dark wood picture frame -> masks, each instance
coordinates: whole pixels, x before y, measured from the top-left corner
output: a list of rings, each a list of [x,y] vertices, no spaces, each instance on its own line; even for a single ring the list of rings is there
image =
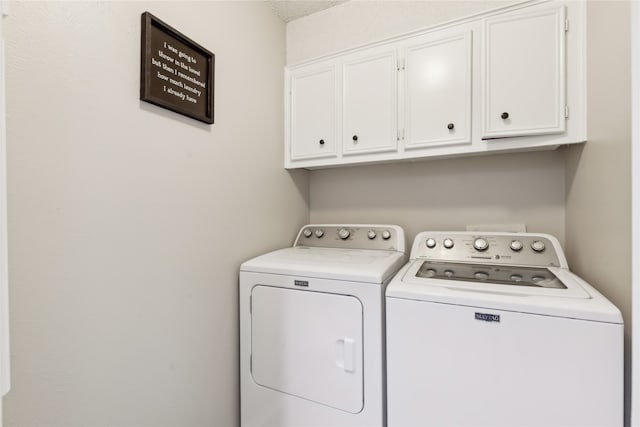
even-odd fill
[[[210,124],[214,124],[214,91],[215,55],[203,47],[148,12],[141,14],[141,48],[140,99],[202,122]]]

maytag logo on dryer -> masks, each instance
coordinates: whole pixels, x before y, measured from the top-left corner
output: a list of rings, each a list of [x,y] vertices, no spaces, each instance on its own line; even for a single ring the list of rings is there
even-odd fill
[[[475,312],[475,319],[490,322],[500,322],[500,315],[493,314],[487,313],[483,313]]]
[[[309,282],[308,281],[298,280],[294,280],[294,285],[296,286],[303,287],[307,287],[309,286]]]

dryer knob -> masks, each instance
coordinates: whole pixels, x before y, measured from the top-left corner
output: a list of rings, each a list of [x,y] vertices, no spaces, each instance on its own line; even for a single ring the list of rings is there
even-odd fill
[[[473,243],[474,248],[479,251],[484,251],[488,249],[489,247],[489,243],[486,239],[482,238],[476,238]]]
[[[539,240],[536,240],[532,242],[531,245],[532,250],[538,253],[540,253],[544,251],[546,247],[544,243],[545,242],[543,242]]]
[[[391,236],[391,234],[388,230],[384,230],[381,235],[384,240],[388,240]]]
[[[375,239],[377,235],[377,233],[373,230],[369,230],[367,234],[368,238],[371,240]]]
[[[303,235],[307,238],[311,237],[313,233],[312,232],[310,229],[306,229],[303,231]]]
[[[324,233],[325,232],[321,229],[316,229],[314,233],[317,238],[319,238],[323,237]]]
[[[454,242],[452,239],[448,238],[443,241],[443,245],[446,249],[450,249],[454,247]]]
[[[426,241],[426,246],[431,249],[435,247],[436,245],[436,240],[432,238],[428,238]]]
[[[342,240],[346,240],[350,235],[351,234],[349,230],[345,228],[343,228],[338,231],[338,235]]]
[[[510,242],[510,247],[513,251],[518,252],[523,249],[523,243],[519,240],[514,240]]]

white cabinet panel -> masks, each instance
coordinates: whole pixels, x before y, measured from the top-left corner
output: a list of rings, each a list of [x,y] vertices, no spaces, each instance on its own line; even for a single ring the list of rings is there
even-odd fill
[[[290,133],[291,145],[291,159],[294,160],[336,156],[337,151],[335,125],[336,113],[335,109],[336,77],[335,66],[323,66],[291,74],[291,129]]]
[[[440,33],[420,38],[417,44],[408,46],[405,53],[406,66],[405,81],[405,149],[471,142],[471,90],[472,32],[468,31],[444,38]]]
[[[485,20],[485,94],[483,138],[491,138],[558,133],[565,131],[565,5],[555,5],[526,11],[517,11]]]
[[[359,413],[363,407],[363,324],[363,306],[357,298],[350,296],[263,286],[258,285],[252,289],[251,330],[252,365],[251,372],[256,383],[288,394],[352,413]]]
[[[395,47],[389,51],[388,47],[386,51],[370,54],[364,57],[360,55],[346,59],[343,68],[343,154],[358,154],[388,151],[395,151],[397,147],[397,56]]]

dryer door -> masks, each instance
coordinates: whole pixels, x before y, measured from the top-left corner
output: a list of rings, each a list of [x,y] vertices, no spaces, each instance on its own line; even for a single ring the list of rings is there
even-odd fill
[[[352,413],[359,413],[363,407],[362,305],[357,298],[350,296],[264,286],[258,285],[252,289],[252,369],[253,379],[262,386]]]

